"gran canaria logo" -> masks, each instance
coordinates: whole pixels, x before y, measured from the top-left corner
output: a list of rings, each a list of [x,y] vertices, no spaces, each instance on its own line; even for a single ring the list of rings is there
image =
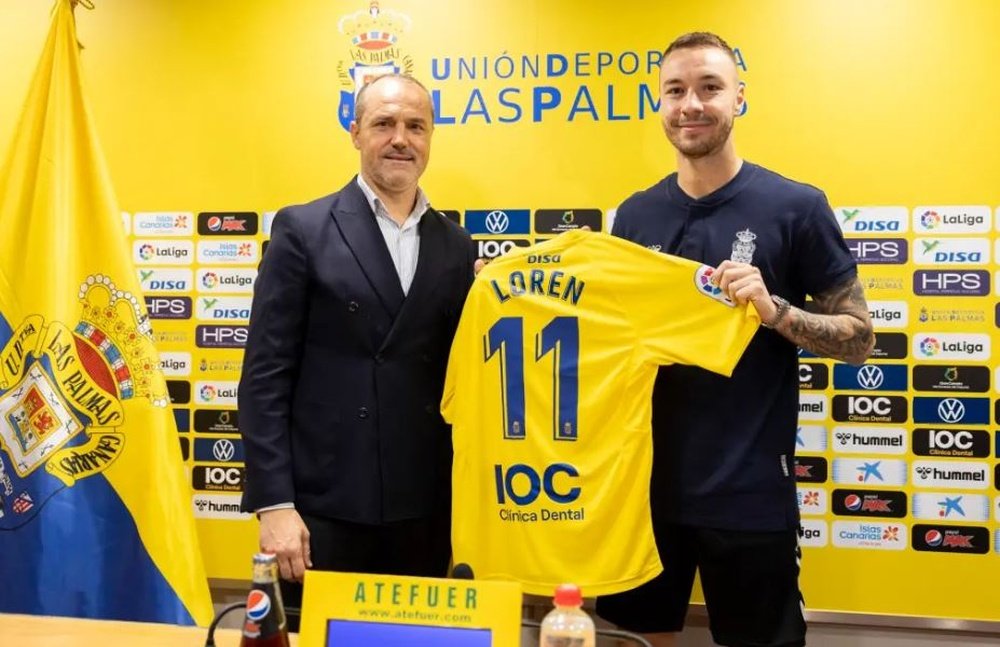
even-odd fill
[[[354,117],[354,102],[357,94],[363,86],[377,76],[392,73],[413,74],[413,59],[399,47],[399,37],[411,27],[410,17],[394,11],[380,9],[378,1],[373,0],[367,11],[362,10],[342,17],[338,23],[338,30],[350,39],[349,59],[340,61],[337,70],[342,89],[338,116],[343,129],[348,129]]]
[[[46,321],[42,315],[28,315],[0,351],[0,447],[6,454],[15,476],[4,474],[4,492],[8,497],[17,488],[39,505],[64,486],[73,486],[78,480],[103,472],[121,455],[126,438],[119,428],[125,422],[125,401],[144,398],[157,407],[166,407],[168,400],[165,382],[157,363],[148,317],[143,313],[141,298],[118,289],[109,277],[94,274],[81,285],[78,295],[81,306],[80,320],[71,328],[58,321]],[[37,511],[41,505],[27,508]],[[20,513],[20,523],[27,519]]]

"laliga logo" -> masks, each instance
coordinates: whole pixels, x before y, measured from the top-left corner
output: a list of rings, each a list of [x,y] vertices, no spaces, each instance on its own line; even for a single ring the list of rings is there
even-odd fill
[[[941,217],[936,211],[928,210],[923,213],[920,217],[921,225],[927,229],[933,229],[941,224]]]
[[[215,399],[216,395],[216,388],[211,385],[205,385],[200,389],[199,394],[202,400],[206,402],[209,402]]]
[[[956,423],[962,420],[965,414],[965,408],[963,403],[959,400],[952,398],[947,398],[939,403],[937,410],[938,414],[944,422]]]
[[[936,355],[940,352],[940,342],[935,338],[931,337],[927,337],[920,342],[919,346],[921,353],[928,357]]]
[[[205,288],[211,289],[217,286],[219,282],[218,276],[213,272],[209,272],[204,275],[202,279],[202,283]]]
[[[487,214],[485,218],[485,225],[488,231],[492,234],[502,234],[506,232],[510,224],[508,215],[504,211],[496,210]]]
[[[155,254],[155,250],[151,244],[145,244],[140,247],[139,253],[140,257],[144,260],[149,260],[153,258]]]
[[[713,267],[706,265],[702,265],[695,273],[695,284],[702,293],[712,298],[728,305],[733,306],[733,302],[722,292],[721,288],[714,284],[711,279],[715,271]]]

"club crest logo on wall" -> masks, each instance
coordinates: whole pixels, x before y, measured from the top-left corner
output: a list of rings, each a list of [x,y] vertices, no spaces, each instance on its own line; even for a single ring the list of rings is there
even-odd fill
[[[77,292],[81,307],[79,321],[72,328],[37,314],[26,317],[0,350],[0,511],[4,510],[4,499],[19,491],[13,515],[0,516],[0,530],[20,526],[36,514],[49,498],[80,480],[101,473],[117,460],[125,445],[125,435],[119,428],[125,421],[126,401],[143,398],[164,409],[168,402],[166,384],[157,362],[148,316],[143,311],[142,298],[118,289],[111,279],[101,274],[88,277]]]
[[[338,63],[337,72],[341,88],[338,118],[343,128],[347,130],[354,117],[355,98],[362,87],[372,79],[388,73],[413,74],[413,60],[409,54],[405,54],[399,45],[400,36],[410,29],[411,22],[408,16],[394,11],[380,8],[377,1],[373,0],[367,10],[360,10],[342,17],[338,23],[338,30],[350,40],[349,58]]]

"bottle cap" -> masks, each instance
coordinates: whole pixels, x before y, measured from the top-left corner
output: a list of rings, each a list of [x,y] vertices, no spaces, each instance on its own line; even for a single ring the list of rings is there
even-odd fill
[[[554,603],[558,606],[581,606],[583,601],[581,589],[575,584],[561,584],[556,589],[554,599]]]

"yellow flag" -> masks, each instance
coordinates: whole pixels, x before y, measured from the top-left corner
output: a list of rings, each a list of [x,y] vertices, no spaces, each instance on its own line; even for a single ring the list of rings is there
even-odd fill
[[[84,99],[74,18],[70,0],[57,0],[50,29],[6,164],[0,172],[0,583],[0,611],[207,625],[212,609],[173,417],[116,201]]]

